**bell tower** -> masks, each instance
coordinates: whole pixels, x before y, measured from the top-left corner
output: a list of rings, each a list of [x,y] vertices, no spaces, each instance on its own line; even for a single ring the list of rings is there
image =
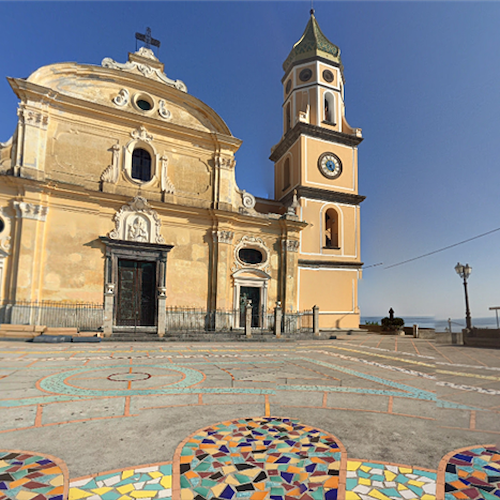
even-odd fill
[[[300,218],[310,225],[301,232],[298,265],[298,310],[309,310],[316,304],[320,310],[320,328],[358,328],[360,315],[357,303],[357,281],[361,277],[360,242],[360,204],[365,197],[358,195],[358,146],[362,140],[361,129],[353,128],[346,122],[344,98],[344,72],[339,47],[330,42],[322,32],[311,9],[309,21],[301,38],[294,46],[283,64],[283,135],[279,143],[273,147],[270,158],[275,164],[275,198],[287,206],[291,204],[294,192],[297,192]]]

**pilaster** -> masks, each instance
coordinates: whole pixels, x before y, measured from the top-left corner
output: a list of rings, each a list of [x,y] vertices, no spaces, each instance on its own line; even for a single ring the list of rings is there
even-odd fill
[[[14,175],[37,180],[43,180],[44,175],[47,135],[47,130],[49,121],[48,112],[39,105],[30,104],[30,105],[22,103],[18,110],[19,122],[18,143],[16,159],[14,169]]]
[[[45,223],[48,212],[48,207],[35,203],[31,203],[23,201],[14,201],[13,204],[16,214],[15,246],[17,254],[17,267],[14,271],[11,285],[13,290],[15,290],[15,300],[21,300],[32,301],[40,299],[39,294],[41,286],[40,279],[40,271],[43,264],[42,259],[45,227]]]

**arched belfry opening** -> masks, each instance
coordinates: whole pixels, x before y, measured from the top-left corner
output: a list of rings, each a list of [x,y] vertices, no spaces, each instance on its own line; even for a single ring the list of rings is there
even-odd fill
[[[339,216],[337,210],[330,208],[325,211],[324,220],[324,247],[328,248],[339,249]]]

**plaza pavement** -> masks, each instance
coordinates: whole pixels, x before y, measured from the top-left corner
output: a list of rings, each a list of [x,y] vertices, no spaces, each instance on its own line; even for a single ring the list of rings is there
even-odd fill
[[[444,496],[444,477],[435,479],[442,457],[456,450],[500,443],[500,350],[436,344],[431,340],[389,336],[355,334],[329,339],[280,343],[160,343],[40,344],[0,341],[0,450],[21,450],[55,459],[72,483],[68,497],[111,500],[142,498],[283,498],[334,498],[361,499],[432,498]],[[260,429],[267,421],[262,417],[281,417],[271,425],[300,439],[304,431],[313,444],[310,432],[320,432],[336,442],[331,461],[322,465],[324,485],[304,491],[292,484],[315,479],[292,472],[279,472],[274,496],[264,481],[227,488],[214,483],[224,479],[190,470],[185,446],[193,449],[217,431],[219,449],[206,452],[220,455],[220,440],[233,428],[250,423]],[[421,486],[396,486],[397,467],[414,473],[409,480]],[[380,461],[384,463],[385,484],[368,477]],[[76,479],[108,471],[119,471],[103,477],[110,483]],[[500,465],[498,467],[497,489],[488,489],[491,498],[500,498]],[[447,486],[446,498],[475,498],[451,493],[460,489]],[[133,480],[142,485],[151,483],[150,494],[128,484]],[[493,462],[500,462],[500,457],[489,452]],[[11,497],[26,500],[36,497],[22,495]],[[227,483],[243,481],[241,474]],[[139,476],[150,473],[149,482]],[[0,499],[2,494],[0,455]],[[366,474],[359,476],[364,462]],[[200,449],[217,445],[205,444]]]

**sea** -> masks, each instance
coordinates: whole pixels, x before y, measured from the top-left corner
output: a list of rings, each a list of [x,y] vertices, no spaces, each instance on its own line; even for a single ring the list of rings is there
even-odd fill
[[[449,327],[448,318],[444,319],[440,319],[430,316],[402,316],[406,326],[412,326],[416,324],[421,328],[434,328],[436,331],[441,332],[447,331]],[[472,317],[472,326],[479,328],[497,328],[496,316],[492,317],[480,317],[476,318]],[[459,331],[466,327],[465,318],[451,318],[451,325],[452,331]],[[366,322],[377,322],[380,326],[382,317],[388,316],[386,315],[382,316],[361,316],[361,324],[366,324]]]

